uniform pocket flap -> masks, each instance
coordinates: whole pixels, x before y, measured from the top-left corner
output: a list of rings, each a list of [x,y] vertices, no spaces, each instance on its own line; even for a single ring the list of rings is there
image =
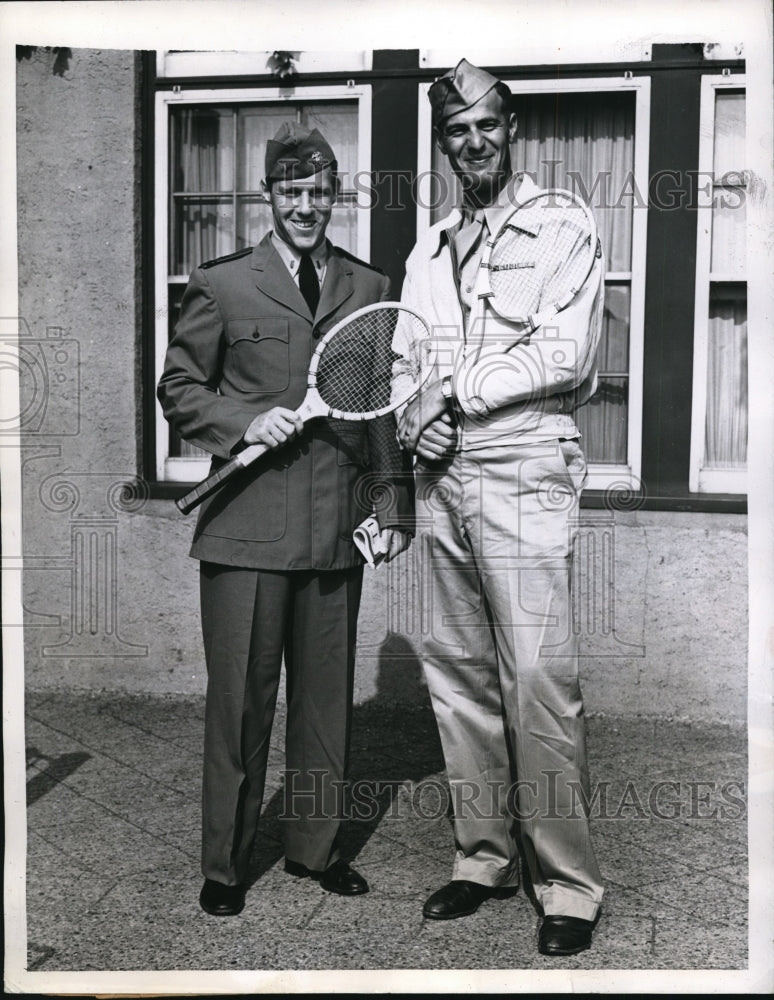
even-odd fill
[[[270,316],[265,317],[237,319],[229,321],[226,328],[226,349],[223,362],[223,381],[241,392],[273,394],[285,391],[290,383],[290,354],[289,323],[286,317]]]
[[[227,339],[231,343],[241,340],[248,340],[257,341],[269,339],[278,340],[284,343],[288,343],[289,337],[289,322],[287,317],[275,316],[238,319],[229,321],[227,325]]]

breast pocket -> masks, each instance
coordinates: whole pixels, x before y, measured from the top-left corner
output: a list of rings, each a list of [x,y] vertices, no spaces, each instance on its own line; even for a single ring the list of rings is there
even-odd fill
[[[270,317],[230,320],[226,328],[227,348],[224,363],[224,376],[240,391],[265,394],[280,393],[288,388],[290,381],[289,324],[286,317]]]

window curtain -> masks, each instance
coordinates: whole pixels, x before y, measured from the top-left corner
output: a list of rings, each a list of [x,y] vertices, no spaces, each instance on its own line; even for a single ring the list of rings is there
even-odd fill
[[[746,222],[744,191],[727,185],[737,183],[743,178],[742,168],[745,161],[745,94],[732,90],[716,93],[713,170],[715,178],[712,229],[712,249],[708,340],[707,393],[704,469],[743,469],[746,465],[748,412],[746,286],[744,282]]]
[[[356,190],[355,186],[358,160],[358,122],[357,103],[348,101],[316,102],[306,105],[302,110],[302,120],[309,129],[317,128],[328,141],[336,154],[341,185],[341,193],[332,213],[327,235],[332,243],[350,252],[357,254],[357,219]]]
[[[540,186],[569,188],[591,202],[600,233],[609,271],[630,270],[634,134],[634,98],[628,94],[585,94],[514,95],[512,107],[517,119],[517,135],[511,147],[514,169],[528,173]],[[459,201],[459,187],[445,157],[434,143],[432,167],[435,174],[431,216],[433,223],[444,217]]]
[[[713,301],[710,307],[707,381],[707,407],[705,429],[705,446],[704,467],[713,469],[744,468],[746,463],[748,415],[747,339],[746,303],[744,299],[728,300]]]
[[[173,181],[173,229],[171,243],[171,273],[185,275],[203,261],[255,244],[271,226],[271,212],[260,193],[266,145],[284,121],[293,120],[321,131],[337,155],[344,188],[343,196],[334,209],[328,235],[333,242],[349,250],[356,250],[357,237],[354,186],[358,148],[358,117],[356,101],[269,104],[265,103],[229,108],[174,108]]]
[[[232,248],[233,208],[231,193],[233,186],[234,146],[232,113],[229,109],[209,108],[175,108],[172,196],[173,202],[173,229],[170,244],[170,269],[173,274],[187,274],[200,263],[226,253]]]
[[[172,144],[170,230],[170,274],[186,277],[197,264],[255,244],[272,226],[271,210],[259,191],[264,172],[266,143],[286,120],[297,121],[311,129],[318,128],[336,152],[343,187],[342,196],[333,211],[327,234],[333,243],[351,251],[357,251],[357,209],[354,198],[354,181],[358,158],[358,105],[356,100],[300,103],[260,103],[255,105],[186,107],[172,109]],[[205,457],[205,452],[177,438],[170,431],[170,457]],[[170,336],[174,329],[182,290],[178,282],[169,285]]]
[[[517,120],[517,134],[511,150],[514,169],[527,172],[540,187],[560,187],[572,190],[590,203],[598,226],[608,271],[630,272],[633,208],[640,193],[644,199],[648,194],[634,189],[634,96],[629,93],[591,93],[514,95],[512,108]],[[629,277],[607,285],[603,328],[598,356],[600,371],[599,389],[591,401],[577,412],[576,418],[589,462],[623,464],[627,461],[630,283]],[[432,165],[437,174],[434,180],[433,222],[443,217],[459,202],[459,188],[446,159],[434,144]]]

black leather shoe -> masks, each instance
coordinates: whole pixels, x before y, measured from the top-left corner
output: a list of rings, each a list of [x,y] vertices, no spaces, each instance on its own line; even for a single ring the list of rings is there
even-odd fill
[[[370,890],[367,881],[344,860],[340,859],[323,872],[311,870],[302,864],[288,860],[285,861],[285,871],[296,877],[310,877],[319,882],[322,888],[330,892],[345,896],[352,896],[365,894]]]
[[[485,900],[492,898],[508,898],[517,892],[517,887],[505,888],[495,888],[465,880],[453,880],[431,895],[424,904],[423,913],[425,917],[433,919],[451,919],[473,914]]]
[[[200,894],[199,901],[203,910],[214,916],[230,916],[239,914],[245,906],[245,888],[241,885],[230,886],[212,880],[206,879]]]
[[[552,956],[560,956],[573,955],[587,949],[591,946],[594,922],[570,916],[545,916],[540,929],[538,939],[538,949],[541,954]]]

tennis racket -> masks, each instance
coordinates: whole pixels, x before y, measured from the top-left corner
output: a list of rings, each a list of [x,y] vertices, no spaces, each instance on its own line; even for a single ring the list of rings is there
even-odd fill
[[[433,346],[428,325],[424,319],[410,308],[393,301],[371,305],[357,310],[338,323],[320,340],[310,361],[305,399],[295,412],[305,423],[317,416],[356,421],[369,420],[386,414],[400,407],[418,391],[433,369]],[[245,448],[176,502],[181,513],[188,514],[232,477],[271,449],[268,445],[257,443]],[[402,366],[398,391],[391,384],[393,368],[397,361]]]
[[[504,320],[525,323],[534,330],[567,306],[583,286],[601,249],[593,215],[583,201],[567,190],[553,189],[541,193],[518,206],[485,244],[480,265],[482,272],[480,297],[488,299],[492,307]]]

